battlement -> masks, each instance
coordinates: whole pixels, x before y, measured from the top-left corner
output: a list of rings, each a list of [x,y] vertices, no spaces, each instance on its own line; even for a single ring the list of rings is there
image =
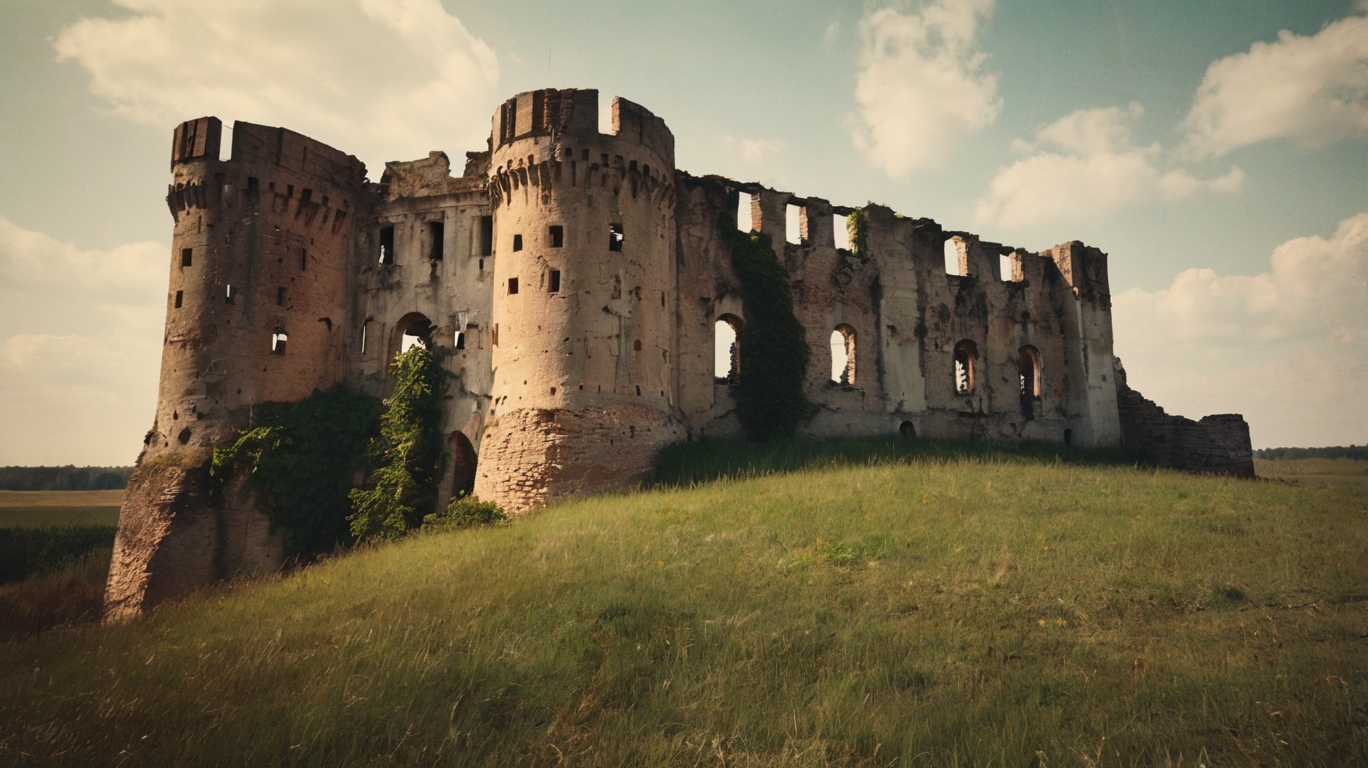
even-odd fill
[[[611,110],[611,133],[600,133],[598,123],[598,91],[594,89],[545,89],[521,93],[503,103],[493,116],[491,147],[497,151],[517,141],[545,136],[550,138],[571,137],[581,142],[604,136],[611,136],[624,143],[639,145],[652,151],[673,169],[674,163],[674,136],[664,121],[642,106],[620,97],[614,97]]]
[[[340,187],[359,188],[366,183],[366,167],[361,161],[332,147],[285,128],[265,126],[238,121],[233,126],[230,162],[249,165],[273,165],[285,170],[304,174],[330,182]],[[208,116],[181,123],[174,131],[171,168],[188,162],[221,161],[222,122],[218,117]]]

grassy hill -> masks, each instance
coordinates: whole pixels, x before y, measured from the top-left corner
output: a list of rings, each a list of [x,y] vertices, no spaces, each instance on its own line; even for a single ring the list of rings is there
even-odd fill
[[[1362,765],[1368,758],[1368,497],[1361,487],[1238,481],[1075,461],[1087,455],[912,453],[883,442],[769,450],[697,445],[669,457],[669,478],[687,485],[563,504],[504,528],[425,535],[346,555],[282,578],[210,591],[125,628],[86,627],[0,646],[0,763],[8,765],[896,765]],[[727,477],[748,463],[762,470],[807,465],[802,471]]]

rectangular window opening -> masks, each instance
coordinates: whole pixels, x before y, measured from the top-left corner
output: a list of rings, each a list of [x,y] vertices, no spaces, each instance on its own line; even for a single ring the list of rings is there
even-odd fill
[[[282,307],[285,303],[286,295],[286,287],[278,287],[277,292],[277,305]]]
[[[549,284],[549,293],[558,293],[560,289],[561,279],[561,275],[560,270],[553,269],[550,271]]]
[[[429,260],[434,261],[441,261],[444,257],[444,222],[429,222],[428,226],[429,230],[430,243]]]
[[[564,237],[564,228],[560,225],[554,225],[550,227],[549,235],[550,237],[550,247],[555,248],[559,248],[563,247]]]
[[[392,265],[396,262],[394,256],[395,234],[394,228],[392,225],[381,228],[379,235],[379,263],[382,265]]]
[[[492,253],[493,241],[493,229],[492,216],[481,216],[479,230],[479,254],[482,256],[490,256]]]
[[[514,277],[508,279],[508,294],[513,295],[519,293],[519,282],[518,278]]]
[[[738,192],[738,203],[736,215],[737,227],[739,231],[746,232],[753,231],[753,196],[745,192]]]
[[[257,191],[259,187],[259,182],[257,178],[253,177],[248,177],[247,184],[247,191]]]
[[[621,251],[624,240],[623,225],[620,223],[610,223],[609,250],[614,252]]]
[[[307,249],[301,248],[300,253],[300,270],[304,272],[307,268],[308,255]]]
[[[457,330],[454,335],[454,349],[461,350],[465,349],[465,334],[463,331]]]
[[[190,267],[192,263],[193,248],[183,248],[181,254],[181,267]]]
[[[182,307],[183,301],[183,291],[178,290],[175,294],[174,301],[174,307],[178,309]]]
[[[804,238],[801,225],[801,216],[803,211],[803,207],[793,204],[787,204],[785,214],[785,222],[786,242],[793,244],[799,244],[803,242]]]
[[[512,251],[516,252],[521,251],[523,247],[523,240],[521,234],[515,234],[513,237]]]
[[[957,238],[951,238],[944,241],[943,255],[944,257],[944,267],[947,274],[961,276],[965,274],[962,270],[965,261],[962,255],[962,244]]]
[[[225,299],[225,304],[235,304],[236,292],[233,286],[230,284],[226,286]]]
[[[833,244],[836,249],[850,250],[849,224],[849,220],[847,216],[838,214],[833,214]]]
[[[1012,282],[1018,279],[1015,273],[1015,267],[1013,258],[1009,255],[1000,255],[999,259],[1000,271],[1000,276],[1002,281]]]

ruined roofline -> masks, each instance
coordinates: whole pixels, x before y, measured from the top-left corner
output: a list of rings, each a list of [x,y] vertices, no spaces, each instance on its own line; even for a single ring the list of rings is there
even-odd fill
[[[508,146],[528,139],[572,137],[580,141],[597,138],[607,138],[638,145],[655,153],[671,168],[675,163],[675,137],[663,119],[641,105],[619,96],[614,97],[611,104],[610,130],[600,130],[598,110],[599,98],[598,89],[543,89],[521,92],[506,100],[496,109],[491,121],[491,150],[498,152]]]
[[[358,158],[312,138],[286,128],[235,121],[231,130],[230,156],[225,160],[222,156],[223,121],[213,115],[180,123],[173,131],[171,170],[182,164],[208,162],[236,165],[264,164],[319,177],[341,186],[359,188],[368,183],[366,166]]]

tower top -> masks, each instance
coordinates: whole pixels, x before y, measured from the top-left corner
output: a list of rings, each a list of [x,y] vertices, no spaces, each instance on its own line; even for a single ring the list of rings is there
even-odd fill
[[[619,97],[613,99],[611,113],[611,130],[605,134],[600,134],[598,122],[598,91],[594,89],[543,89],[520,93],[504,102],[493,115],[491,146],[496,151],[515,142],[534,137],[571,138],[582,141],[603,135],[614,136],[618,141],[639,145],[650,150],[674,167],[674,137],[664,121],[640,105]]]

